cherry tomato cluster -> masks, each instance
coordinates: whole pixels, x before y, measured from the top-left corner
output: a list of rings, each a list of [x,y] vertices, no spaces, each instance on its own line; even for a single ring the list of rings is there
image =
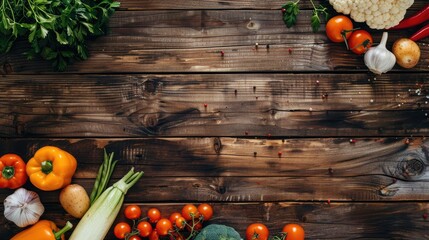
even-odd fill
[[[348,17],[343,15],[338,15],[331,18],[326,24],[326,33],[328,38],[333,42],[345,42],[348,49],[357,54],[360,55],[366,52],[370,48],[373,43],[373,39],[370,33],[364,30],[358,29],[354,29],[352,20]]]
[[[145,216],[142,213],[142,209],[137,205],[132,204],[125,207],[124,212],[125,218],[133,221],[132,227],[129,223],[124,221],[118,222],[113,229],[115,237],[119,239],[134,240],[140,240],[144,238],[151,240],[167,239],[174,240],[188,240],[193,239],[203,226],[203,222],[211,219],[213,215],[213,209],[211,205],[206,203],[203,203],[197,206],[193,204],[188,204],[184,205],[180,212],[174,212],[170,214],[168,218],[162,216],[161,211],[157,208],[153,207],[148,209]]]
[[[291,223],[289,224],[284,225],[282,232],[277,235],[270,237],[270,233],[269,230],[266,225],[265,225],[261,223],[252,223],[247,227],[246,232],[246,240],[269,240],[267,239],[276,240],[304,240],[305,236],[305,234],[304,230],[301,225]]]

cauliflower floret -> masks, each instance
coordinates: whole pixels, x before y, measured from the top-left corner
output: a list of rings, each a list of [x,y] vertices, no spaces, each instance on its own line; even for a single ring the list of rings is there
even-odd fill
[[[338,13],[339,12],[346,14],[350,14],[350,10],[352,9],[353,1],[354,0],[330,0],[330,3]]]
[[[329,0],[330,4],[333,6],[336,11],[345,14],[350,14],[350,17],[357,22],[365,22],[370,28],[377,29],[386,29],[392,27],[396,25],[405,17],[406,11],[414,2],[414,0]]]

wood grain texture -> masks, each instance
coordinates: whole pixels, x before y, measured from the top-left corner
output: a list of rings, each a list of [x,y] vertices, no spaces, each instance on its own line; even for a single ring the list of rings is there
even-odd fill
[[[91,192],[104,149],[114,153],[119,163],[113,175],[112,183],[124,175],[132,166],[145,172],[144,177],[127,194],[122,210],[129,204],[139,204],[144,211],[151,207],[159,207],[166,218],[172,211],[179,211],[184,203],[208,202],[214,206],[215,214],[211,223],[225,224],[236,228],[243,237],[247,224],[258,222],[266,224],[272,233],[280,231],[284,224],[295,222],[305,227],[306,239],[429,239],[428,225],[429,203],[429,143],[426,137],[429,132],[429,37],[419,42],[423,56],[416,68],[408,70],[396,66],[390,73],[376,76],[368,71],[361,57],[348,52],[342,44],[332,43],[327,39],[323,23],[319,32],[313,33],[310,26],[311,4],[307,0],[299,2],[302,10],[295,27],[287,29],[281,19],[280,6],[287,1],[233,0],[181,0],[177,1],[139,0],[122,0],[120,9],[112,16],[107,35],[89,43],[91,59],[70,66],[66,73],[53,73],[49,64],[39,59],[30,62],[21,54],[28,49],[21,40],[8,55],[0,55],[0,154],[15,153],[27,160],[42,146],[53,145],[67,150],[78,159],[78,168],[72,180]],[[46,210],[42,219],[54,220],[60,227],[68,220],[77,225],[77,220],[64,211],[58,201],[59,191],[42,192],[28,182],[23,186],[39,193]],[[0,239],[8,239],[20,230],[0,214]],[[419,27],[398,31],[389,31],[388,49],[397,38],[411,36]],[[411,15],[427,4],[425,0],[416,0],[406,16]],[[0,189],[0,203],[14,190]],[[381,31],[370,30],[376,42],[381,38]],[[115,240],[111,230],[105,240]],[[125,220],[122,214],[117,217],[116,222]],[[362,23],[356,26],[367,29]]]
[[[170,72],[232,72],[255,71],[273,72],[320,71],[327,72],[336,70],[368,72],[362,58],[346,50],[343,44],[333,43],[328,40],[322,27],[319,32],[313,33],[310,25],[311,11],[302,11],[302,16],[294,28],[286,28],[277,10],[166,10],[164,11],[120,11],[114,14],[109,25],[110,32],[107,36],[101,37],[89,44],[91,58],[85,61],[77,63],[69,67],[68,72],[87,73],[102,73],[155,72],[159,73]],[[2,72],[14,74],[19,73],[31,74],[43,72],[52,72],[51,65],[40,59],[30,62],[23,55],[27,48],[22,41],[9,53],[0,57],[0,62],[3,66]],[[429,46],[426,39],[419,43],[422,52],[421,61],[412,71],[428,71],[429,59]],[[411,35],[417,28],[401,31],[392,31],[390,35],[389,48],[393,43],[393,39]],[[379,41],[382,32],[373,30],[375,42]],[[405,71],[397,66],[393,71]],[[224,51],[223,58],[219,51]],[[267,43],[271,48],[266,49]],[[254,47],[257,42],[259,47]]]
[[[121,5],[120,9],[125,10],[156,10],[163,9],[161,10],[182,9],[281,9],[279,8],[289,0],[272,0],[268,1],[252,0],[203,0],[205,1],[197,0],[164,1],[150,0],[141,1],[139,0],[121,0]],[[421,8],[425,5],[425,2],[421,0],[416,0],[409,10],[410,13]],[[301,9],[312,9],[311,1],[300,1],[299,5]],[[322,4],[325,6],[329,6],[328,0],[321,0],[319,1],[315,0],[314,4]]]
[[[28,160],[40,146],[53,145],[65,149],[74,155],[79,162],[74,182],[81,184],[90,192],[102,157],[103,147],[109,152],[114,152],[119,164],[113,176],[116,180],[125,174],[132,166],[145,172],[144,178],[127,197],[129,202],[149,202],[153,200],[152,192],[159,192],[158,201],[224,201],[228,202],[259,201],[325,201],[329,199],[336,201],[371,201],[426,200],[429,196],[429,142],[423,138],[407,139],[356,139],[352,142],[348,139],[307,139],[265,140],[226,138],[175,138],[171,139],[110,139],[88,140],[71,139],[45,140],[41,139],[27,140],[4,140],[0,142],[0,154],[13,151]],[[44,201],[56,203],[58,192],[44,193]],[[0,194],[0,201],[11,191]],[[28,188],[35,190],[29,183]]]
[[[230,74],[188,75],[46,75],[33,76],[19,75],[2,76],[0,83],[1,116],[0,120],[1,136],[7,137],[22,136],[56,136],[60,137],[105,136],[106,132],[111,136],[123,137],[130,136],[277,136],[391,136],[427,135],[429,130],[428,74],[407,74],[409,75],[386,74],[380,77],[366,74]]]
[[[258,222],[266,224],[272,234],[279,232],[286,223],[298,223],[305,228],[306,239],[336,239],[340,240],[347,239],[428,239],[427,225],[428,221],[421,216],[428,212],[429,206],[428,202],[376,203],[340,203],[332,202],[328,205],[327,203],[299,203],[293,202],[265,203],[255,203],[213,204],[215,212],[214,218],[207,223],[225,224],[234,227],[243,237],[247,226],[251,223]],[[75,224],[79,222],[63,211],[59,205],[47,204],[45,217],[54,220],[61,226],[68,220]],[[181,210],[183,203],[148,203],[140,205],[143,211],[147,211],[151,207],[158,207],[167,218],[170,213]],[[0,235],[6,239],[19,231],[12,223],[0,217]],[[111,230],[105,239],[115,239]],[[117,221],[126,221],[123,216],[119,216]],[[3,206],[0,206],[0,211],[3,211]]]

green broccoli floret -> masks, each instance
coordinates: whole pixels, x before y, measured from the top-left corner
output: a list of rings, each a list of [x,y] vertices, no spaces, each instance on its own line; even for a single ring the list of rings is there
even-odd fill
[[[202,229],[200,233],[196,236],[195,240],[240,240],[242,239],[237,231],[233,228],[228,226],[217,224],[210,224]]]

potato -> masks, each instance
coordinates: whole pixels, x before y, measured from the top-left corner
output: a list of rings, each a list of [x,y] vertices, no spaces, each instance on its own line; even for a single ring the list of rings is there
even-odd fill
[[[400,39],[399,39],[393,44],[392,51],[395,55],[397,64],[404,68],[411,68],[415,66],[416,66],[419,61],[420,57],[420,49],[418,45],[413,41],[410,39],[406,38],[402,38]]]
[[[88,195],[85,189],[81,185],[75,184],[70,184],[61,190],[59,197],[60,202],[65,211],[71,215],[76,218],[82,218],[88,209],[90,205],[90,200]]]

